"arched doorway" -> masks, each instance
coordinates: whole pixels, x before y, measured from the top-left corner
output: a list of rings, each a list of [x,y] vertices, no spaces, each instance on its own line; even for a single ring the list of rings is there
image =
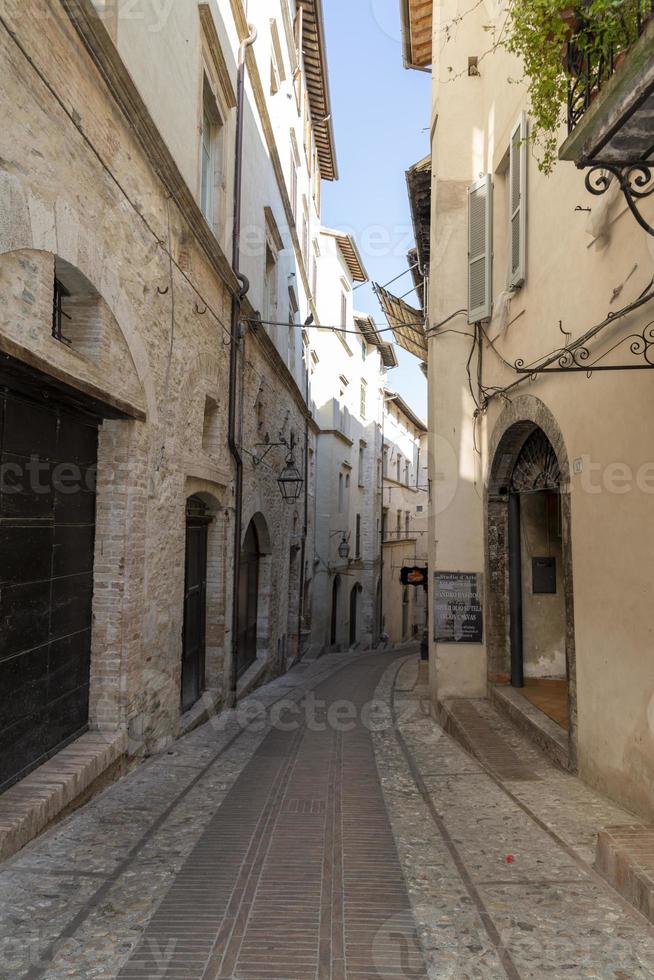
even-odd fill
[[[341,579],[340,575],[336,575],[333,580],[332,587],[331,617],[330,638],[330,645],[334,646],[338,643],[339,607],[340,601]]]
[[[502,413],[491,442],[490,467],[487,491],[487,601],[489,681],[494,684],[509,684],[568,734],[568,764],[575,768],[576,700],[573,597],[568,460],[562,438],[552,415],[540,401],[529,396],[518,399]]]
[[[352,647],[358,642],[359,628],[359,598],[362,592],[362,588],[359,583],[355,583],[350,594],[349,640],[350,647]]]
[[[206,503],[198,496],[192,496],[187,500],[186,522],[185,583],[181,694],[182,711],[188,710],[199,698],[205,686],[206,630],[208,526],[211,522]]]
[[[257,660],[257,638],[259,611],[259,567],[261,555],[259,537],[254,519],[248,526],[242,546],[239,574],[239,623],[238,652],[236,668],[238,678]]]

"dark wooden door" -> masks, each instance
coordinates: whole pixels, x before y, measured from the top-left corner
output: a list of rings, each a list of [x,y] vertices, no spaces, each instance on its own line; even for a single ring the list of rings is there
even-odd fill
[[[187,502],[186,533],[185,586],[183,644],[181,696],[183,712],[188,710],[199,698],[204,689],[205,677],[206,641],[207,552],[209,519],[203,500],[193,497]]]
[[[333,581],[332,592],[331,620],[330,637],[330,642],[332,646],[336,645],[338,634],[338,613],[340,590],[340,577],[336,576]]]
[[[85,731],[88,725],[95,520],[95,469],[97,460],[98,418],[60,402],[48,387],[19,383],[14,387],[0,379],[0,790],[7,787]]]
[[[360,588],[358,584],[352,588],[350,595],[350,634],[349,638],[350,646],[354,646],[357,642],[358,624],[358,603]]]
[[[255,525],[251,523],[246,533],[241,551],[241,559],[239,571],[239,627],[237,669],[238,678],[257,660],[258,603],[259,585],[259,571],[260,549]]]

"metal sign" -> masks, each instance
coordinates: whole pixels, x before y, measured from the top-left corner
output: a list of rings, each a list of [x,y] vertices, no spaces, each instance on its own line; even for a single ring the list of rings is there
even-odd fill
[[[434,638],[437,643],[483,643],[482,575],[478,573],[450,572],[434,572]]]
[[[412,566],[406,566],[401,569],[400,581],[402,585],[410,585],[416,587],[422,586],[427,589],[427,581],[428,570],[426,567]]]

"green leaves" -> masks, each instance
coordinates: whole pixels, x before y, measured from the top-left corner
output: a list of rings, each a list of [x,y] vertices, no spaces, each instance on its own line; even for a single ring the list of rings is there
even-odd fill
[[[559,129],[565,120],[571,66],[578,65],[589,71],[590,84],[599,87],[610,72],[613,60],[620,51],[624,51],[637,39],[639,9],[645,17],[651,6],[646,0],[510,0],[506,26],[502,43],[507,50],[521,59],[528,82],[532,122],[530,138],[536,146],[539,169],[550,174],[557,159]]]

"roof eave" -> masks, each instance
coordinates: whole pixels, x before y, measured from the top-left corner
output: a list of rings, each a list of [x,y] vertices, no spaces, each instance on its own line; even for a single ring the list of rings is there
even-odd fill
[[[332,176],[325,178],[331,181],[339,180],[339,173],[336,152],[332,113],[328,64],[326,51],[324,21],[322,0],[315,0],[316,10],[316,17],[318,25],[321,61],[323,66],[323,70],[325,97],[328,117],[327,125],[329,133],[332,162]]]
[[[417,415],[400,394],[389,390],[389,400],[395,402],[408,420],[413,424],[415,428],[424,433],[428,433],[428,428],[424,421],[417,416]]]

